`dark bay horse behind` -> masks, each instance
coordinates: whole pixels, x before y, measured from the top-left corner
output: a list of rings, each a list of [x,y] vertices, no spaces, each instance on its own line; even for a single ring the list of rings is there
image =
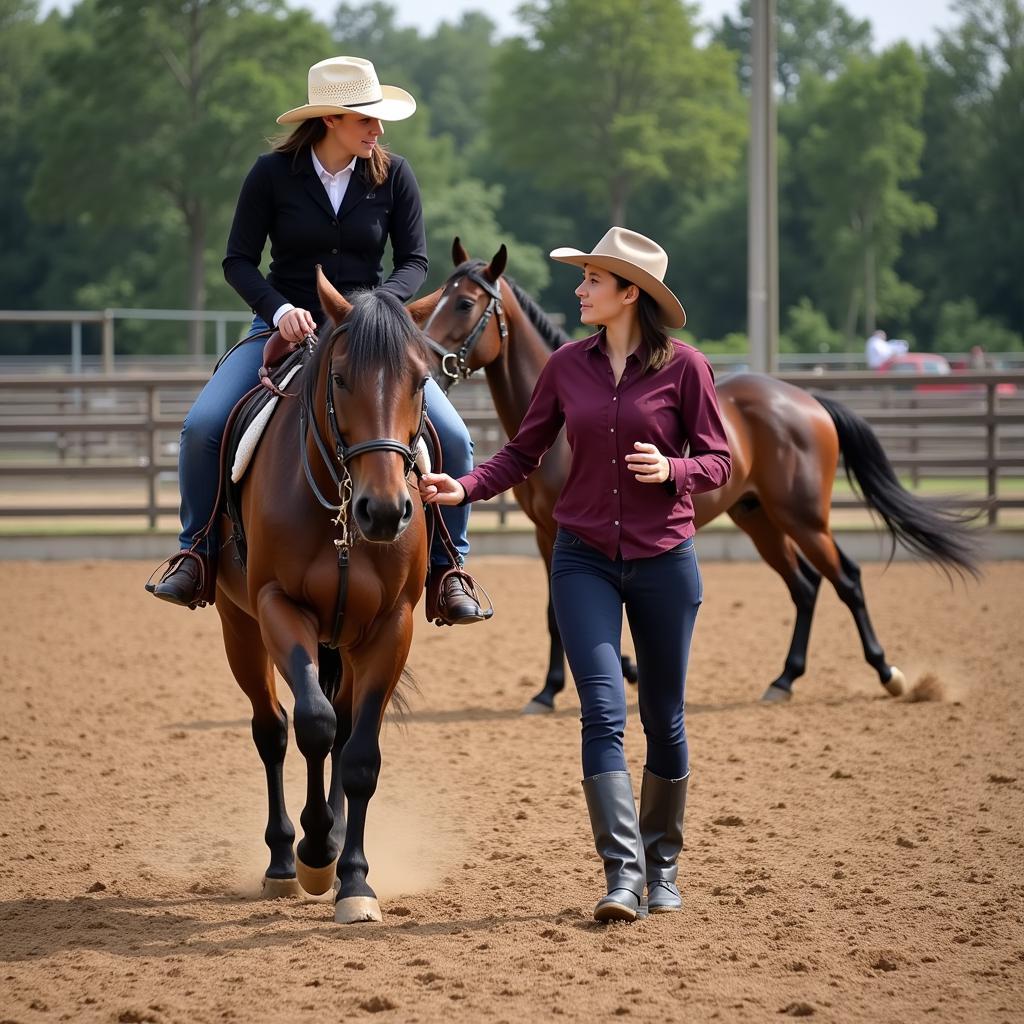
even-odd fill
[[[263,888],[266,895],[337,890],[335,917],[341,923],[381,919],[364,852],[364,825],[381,766],[379,732],[386,708],[403,673],[412,638],[414,608],[423,591],[427,562],[425,522],[418,492],[407,483],[423,421],[427,360],[421,336],[399,300],[380,290],[356,296],[351,307],[321,276],[317,281],[323,309],[335,322],[324,330],[310,360],[289,388],[300,396],[282,401],[261,440],[242,490],[241,507],[249,557],[243,570],[230,543],[221,550],[216,600],[231,670],[253,707],[252,733],[268,778],[269,818],[265,836],[271,854]],[[295,830],[285,808],[282,768],[288,739],[288,718],[275,693],[275,667],[294,694],[295,741],[307,764],[307,794],[300,820],[304,835],[293,853]],[[324,792],[324,764],[331,757],[330,793]],[[222,537],[232,534],[225,520]]]
[[[867,614],[859,567],[837,546],[829,526],[832,490],[840,452],[869,507],[880,515],[892,537],[925,558],[957,572],[977,573],[975,546],[965,518],[937,503],[923,501],[902,487],[879,442],[867,422],[833,398],[817,397],[767,375],[743,374],[725,379],[716,387],[730,443],[733,469],[726,487],[693,496],[697,529],[724,512],[751,538],[762,558],[783,578],[796,610],[794,630],[783,670],[767,687],[762,700],[789,700],[794,681],[804,674],[811,625],[821,578],[827,579],[852,614],[866,659],[889,694],[897,697],[905,688],[904,674],[887,660]],[[442,388],[483,367],[503,429],[510,438],[518,430],[540,372],[555,347],[569,340],[519,287],[503,276],[507,255],[504,245],[490,262],[472,261],[456,238],[452,255],[456,266],[425,329],[428,344],[438,358]],[[552,513],[568,472],[568,451],[563,432],[536,472],[514,493],[534,525],[547,566],[556,528]],[[549,613],[553,662],[544,686],[527,707],[552,709],[565,675],[552,669],[562,650],[553,615]]]

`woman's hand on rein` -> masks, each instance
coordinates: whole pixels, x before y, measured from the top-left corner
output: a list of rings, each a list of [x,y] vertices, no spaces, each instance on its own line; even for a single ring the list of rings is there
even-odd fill
[[[637,452],[626,455],[625,460],[629,469],[633,471],[638,481],[644,483],[660,483],[669,479],[670,471],[670,465],[667,458],[660,453],[654,444],[642,442],[635,442],[634,447]]]
[[[314,319],[309,311],[299,308],[295,308],[282,315],[276,327],[286,341],[297,344],[308,334],[316,334],[316,325]]]
[[[423,475],[419,483],[420,496],[425,503],[454,506],[459,504],[465,499],[465,489],[455,479],[445,474],[428,473]]]

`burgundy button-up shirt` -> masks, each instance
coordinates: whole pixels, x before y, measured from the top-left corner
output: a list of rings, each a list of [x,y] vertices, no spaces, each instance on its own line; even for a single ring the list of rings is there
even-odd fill
[[[727,482],[731,468],[730,451],[717,400],[712,369],[704,355],[692,346],[673,340],[674,355],[662,369],[642,373],[637,354],[629,356],[617,386],[601,332],[587,339],[556,349],[540,375],[527,412],[516,435],[499,452],[460,479],[468,502],[491,497],[528,478],[565,424],[572,460],[568,479],[553,513],[558,524],[614,560],[619,552],[624,559],[650,557],[677,546],[694,534],[692,494],[717,489]],[[670,461],[670,479],[662,484],[640,483],[624,461],[637,441],[652,443]]]

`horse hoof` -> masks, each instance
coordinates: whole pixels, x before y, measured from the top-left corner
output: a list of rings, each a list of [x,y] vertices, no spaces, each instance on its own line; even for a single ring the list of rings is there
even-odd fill
[[[554,712],[553,705],[546,704],[533,698],[522,710],[522,715],[539,715],[550,714]]]
[[[301,897],[303,892],[296,878],[276,878],[264,876],[261,892],[261,899],[274,899],[296,897]]]
[[[382,922],[382,916],[379,904],[375,897],[349,897],[338,900],[335,906],[335,922],[341,924],[347,924],[369,922]]]
[[[785,689],[772,684],[766,690],[761,698],[761,703],[784,703],[790,701],[792,697],[791,691]]]
[[[332,888],[336,877],[337,863],[337,858],[324,867],[316,868],[309,867],[297,858],[296,863],[297,879],[304,892],[312,896],[319,896],[329,892]]]
[[[906,679],[903,673],[894,666],[890,666],[890,678],[881,684],[890,696],[895,697],[901,696],[906,691]]]

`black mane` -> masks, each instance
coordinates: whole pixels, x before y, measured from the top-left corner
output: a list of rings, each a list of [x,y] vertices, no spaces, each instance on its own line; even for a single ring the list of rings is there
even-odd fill
[[[555,350],[571,340],[568,334],[553,322],[534,299],[527,293],[510,276],[504,275],[504,279],[509,286],[530,322],[538,332],[545,343],[550,349]],[[457,268],[456,274],[461,276],[470,271],[482,271],[488,264],[482,260],[471,260]]]

